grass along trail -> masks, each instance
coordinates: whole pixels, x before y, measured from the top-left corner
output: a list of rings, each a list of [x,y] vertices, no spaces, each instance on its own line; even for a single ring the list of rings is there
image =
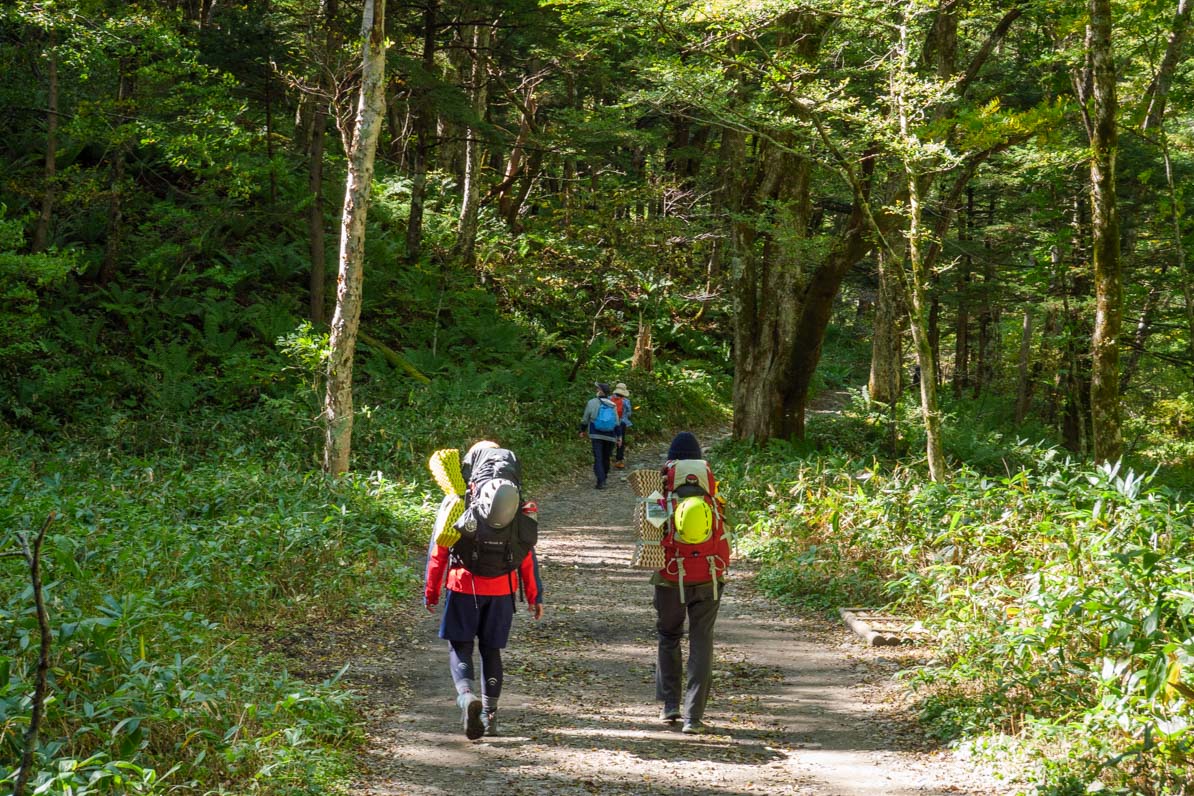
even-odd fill
[[[412,602],[409,614],[334,647],[359,651],[330,664],[352,664],[347,679],[365,695],[368,742],[352,792],[372,796],[453,796],[465,792],[516,794],[999,794],[1001,785],[985,771],[923,742],[891,676],[902,653],[876,652],[862,646],[836,622],[792,615],[754,590],[750,568],[738,560],[718,618],[714,685],[706,720],[715,728],[712,736],[686,736],[659,721],[653,683],[655,648],[649,574],[626,566],[635,539],[630,523],[633,497],[624,479],[626,471],[617,471],[609,490],[594,491],[589,476],[540,497],[540,560],[546,588],[546,615],[536,623],[521,604],[505,659],[506,680],[499,710],[501,736],[470,743],[463,735],[447,665],[446,643],[437,638],[438,618]],[[659,465],[665,449],[655,446],[633,455],[630,467]]]

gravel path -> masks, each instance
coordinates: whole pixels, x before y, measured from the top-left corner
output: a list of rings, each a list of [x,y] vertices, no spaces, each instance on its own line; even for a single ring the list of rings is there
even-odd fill
[[[540,497],[541,566],[546,588],[546,616],[536,623],[521,605],[505,657],[506,681],[500,709],[501,736],[470,743],[462,733],[447,664],[446,644],[435,637],[439,619],[417,605],[387,626],[355,629],[353,643],[334,646],[358,651],[329,664],[352,663],[348,680],[366,696],[368,744],[353,793],[374,796],[452,796],[463,793],[524,794],[922,794],[997,794],[1007,787],[974,765],[924,743],[892,675],[908,652],[877,652],[864,647],[839,624],[814,617],[791,616],[753,589],[751,569],[738,561],[719,615],[713,693],[706,717],[716,734],[694,738],[658,721],[653,684],[654,634],[648,574],[626,566],[634,538],[630,523],[633,497],[622,476],[598,492],[586,477]],[[658,466],[664,450],[656,445],[631,457],[630,466]]]

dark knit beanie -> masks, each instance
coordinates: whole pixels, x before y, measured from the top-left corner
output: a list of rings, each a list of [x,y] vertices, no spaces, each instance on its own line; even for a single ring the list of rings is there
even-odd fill
[[[680,432],[672,439],[667,456],[668,460],[691,459],[702,459],[703,457],[700,445],[696,437],[691,432]]]

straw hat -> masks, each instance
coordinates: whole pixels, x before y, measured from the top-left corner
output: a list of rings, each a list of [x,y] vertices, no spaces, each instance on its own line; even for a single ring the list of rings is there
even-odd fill
[[[616,395],[624,397],[631,397],[627,387],[625,383],[618,383],[613,391],[613,395]]]

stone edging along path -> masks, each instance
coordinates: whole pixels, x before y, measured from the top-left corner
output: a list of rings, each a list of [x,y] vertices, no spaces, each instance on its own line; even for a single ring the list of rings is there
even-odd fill
[[[532,497],[540,504],[540,558],[546,596],[545,618],[536,623],[521,605],[505,660],[506,681],[500,709],[501,736],[470,743],[463,735],[447,665],[446,644],[437,638],[438,619],[413,600],[407,613],[355,631],[330,659],[311,650],[331,672],[350,663],[346,680],[364,696],[368,740],[351,793],[372,796],[444,796],[467,793],[522,794],[905,794],[1000,794],[1011,788],[975,764],[925,743],[907,707],[905,691],[891,678],[906,651],[869,649],[839,623],[817,617],[795,616],[754,590],[749,563],[738,560],[718,618],[713,696],[706,717],[715,734],[695,738],[659,721],[653,686],[654,636],[649,574],[626,566],[635,539],[630,525],[633,497],[623,478],[626,471],[616,471],[609,490],[596,491],[588,477]],[[657,444],[631,453],[630,467],[660,465],[665,449]]]

